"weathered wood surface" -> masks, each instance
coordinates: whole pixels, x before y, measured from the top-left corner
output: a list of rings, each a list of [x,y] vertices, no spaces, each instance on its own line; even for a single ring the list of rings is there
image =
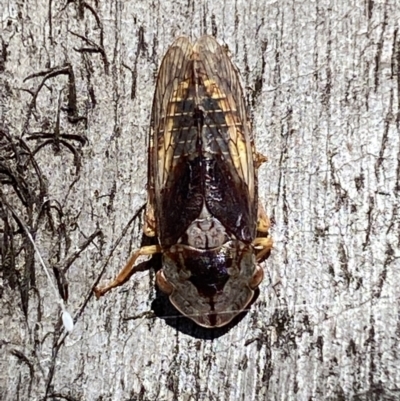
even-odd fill
[[[69,286],[69,311],[78,315],[74,331],[64,339],[59,320],[59,307],[37,259],[34,268],[35,278],[26,279],[28,258],[23,252],[15,258],[16,272],[12,281],[4,257],[1,277],[0,400],[375,400],[400,398],[399,309],[400,284],[399,241],[400,142],[399,138],[400,38],[399,28],[400,6],[397,0],[237,1],[31,1],[1,0],[1,127],[16,139],[37,132],[54,131],[61,98],[60,133],[84,135],[89,141],[82,149],[80,173],[76,173],[72,152],[63,145],[58,153],[46,145],[35,156],[47,181],[49,199],[62,208],[62,216],[52,209],[54,232],[45,217],[36,229],[36,241],[48,265],[61,265],[97,230],[101,230],[65,273]],[[154,273],[141,272],[123,287],[97,302],[89,293],[104,267],[103,281],[111,279],[140,242],[140,218],[127,225],[146,200],[146,141],[156,71],[169,44],[180,33],[195,38],[206,33],[215,35],[220,42],[227,44],[242,74],[250,103],[258,149],[270,158],[260,173],[261,196],[274,222],[275,249],[265,265],[266,277],[257,300],[244,318],[224,331],[204,331],[178,315],[154,289]],[[28,115],[33,96],[24,89],[36,91],[44,76],[23,80],[30,75],[69,64],[74,74],[78,109],[68,111],[68,73],[49,78],[37,97],[36,108]],[[2,185],[3,194],[29,225],[28,217],[10,185]],[[32,205],[30,225],[34,223],[40,205]],[[87,116],[87,128],[84,121],[74,121],[74,117]],[[34,149],[38,141],[32,140],[26,143]],[[17,244],[23,236],[15,233]]]

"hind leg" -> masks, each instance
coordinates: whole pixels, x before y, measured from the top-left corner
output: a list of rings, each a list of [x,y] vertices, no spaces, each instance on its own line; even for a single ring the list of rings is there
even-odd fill
[[[136,272],[141,270],[135,263],[138,257],[144,255],[153,255],[161,252],[161,247],[158,245],[152,245],[150,246],[145,246],[141,248],[133,254],[130,258],[127,263],[114,280],[109,284],[102,287],[95,287],[93,291],[98,299],[99,298],[104,295],[112,289],[122,285],[129,280],[130,277]]]

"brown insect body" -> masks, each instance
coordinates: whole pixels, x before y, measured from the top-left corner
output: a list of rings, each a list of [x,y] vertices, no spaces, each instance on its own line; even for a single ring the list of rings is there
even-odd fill
[[[148,203],[144,230],[146,235],[157,235],[160,246],[147,249],[140,254],[162,253],[163,268],[157,275],[157,283],[162,290],[168,293],[171,301],[177,309],[200,325],[206,327],[219,327],[227,324],[248,305],[263,276],[261,268],[256,263],[268,254],[272,246],[272,241],[268,234],[269,222],[263,210],[258,207],[257,186],[257,174],[258,162],[244,100],[237,72],[223,48],[211,36],[204,36],[193,44],[185,37],[178,38],[170,47],[163,60],[159,73],[153,104],[149,150],[148,187]],[[98,291],[99,296],[114,285]]]

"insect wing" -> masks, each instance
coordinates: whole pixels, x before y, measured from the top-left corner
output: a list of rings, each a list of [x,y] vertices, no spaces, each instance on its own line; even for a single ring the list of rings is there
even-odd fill
[[[200,108],[205,112],[204,125],[202,129],[203,154],[207,156],[209,160],[206,173],[205,197],[208,210],[229,230],[234,234],[236,238],[248,243],[254,239],[256,231],[257,209],[257,186],[254,162],[254,145],[249,123],[247,117],[246,108],[237,70],[224,50],[212,36],[203,36],[194,44],[195,71],[198,76],[197,80],[204,85],[204,93],[200,84],[199,93]]]
[[[167,51],[160,68],[153,106],[152,117],[152,131],[149,152],[149,182],[150,202],[154,205],[160,242],[163,246],[171,246],[177,243],[191,223],[200,215],[204,201],[208,211],[222,223],[230,233],[240,240],[249,243],[254,239],[256,229],[257,189],[253,156],[253,141],[246,115],[246,109],[237,72],[225,51],[212,36],[203,36],[193,46],[187,38],[178,38]]]
[[[193,46],[187,38],[181,37],[176,40],[168,50],[162,62],[159,72],[152,113],[152,128],[149,152],[149,180],[150,200],[155,207],[159,241],[164,246],[175,245],[190,223],[197,218],[200,213],[203,201],[199,195],[200,185],[199,175],[192,171],[190,161],[196,153],[197,128],[194,124],[193,115],[195,107],[195,99],[193,91],[192,78],[193,63],[191,59]]]

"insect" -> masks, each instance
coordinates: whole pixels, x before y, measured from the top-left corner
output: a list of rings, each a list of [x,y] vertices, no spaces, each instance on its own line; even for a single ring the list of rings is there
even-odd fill
[[[270,224],[262,206],[258,204],[257,185],[257,169],[266,158],[255,151],[254,142],[238,73],[223,47],[211,36],[203,36],[194,43],[185,37],[180,37],[169,47],[160,67],[153,103],[148,151],[148,198],[144,227],[144,235],[158,238],[158,245],[144,246],[134,253],[113,282],[94,290],[97,297],[126,282],[136,270],[135,262],[140,255],[162,254],[162,269],[156,273],[156,283],[179,311],[199,325],[208,328],[224,326],[246,308],[263,278],[263,270],[257,263],[268,257],[273,243],[268,231]]]

